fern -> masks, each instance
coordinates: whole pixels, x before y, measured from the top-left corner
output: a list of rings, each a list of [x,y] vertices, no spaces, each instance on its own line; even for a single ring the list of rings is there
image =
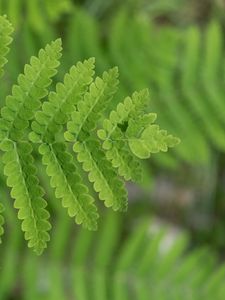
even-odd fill
[[[185,29],[171,26],[158,26],[137,14],[131,21],[129,7],[124,6],[113,15],[103,39],[101,28],[102,24],[84,9],[77,7],[70,16],[69,25],[66,30],[65,45],[67,53],[66,60],[66,65],[71,65],[74,60],[83,60],[87,57],[95,56],[97,61],[96,71],[98,75],[112,63],[119,66],[120,72],[120,89],[113,103],[117,102],[128,94],[131,94],[133,90],[140,90],[147,86],[151,89],[151,109],[158,113],[158,122],[161,127],[165,128],[174,135],[183,137],[181,144],[166,154],[153,155],[152,159],[157,165],[178,168],[181,161],[193,165],[206,165],[210,164],[213,151],[224,151],[224,132],[223,95],[223,69],[220,63],[223,51],[223,38],[221,32],[221,25],[217,20],[213,20],[203,28],[196,26],[191,26]],[[40,44],[55,38],[56,34],[54,28],[44,26],[46,31],[39,39],[33,38],[29,22],[26,22],[25,33],[19,35],[22,44],[21,49],[25,48],[27,56],[35,51]],[[17,58],[11,57],[8,75],[11,80],[15,78],[16,70],[24,58],[21,56]],[[107,112],[116,107],[112,104],[108,107]],[[7,91],[1,90],[1,94],[5,95]],[[43,7],[47,5],[47,0]]]
[[[130,20],[129,9],[124,7],[114,16],[109,30],[107,47],[111,60],[120,67],[121,77],[121,83],[126,89],[120,93],[124,95],[130,92],[130,87],[139,89],[149,84],[151,88],[152,101],[151,105],[156,112],[160,112],[158,122],[161,126],[166,128],[175,135],[183,137],[181,144],[165,155],[159,155],[152,157],[157,164],[178,167],[181,160],[193,165],[210,165],[213,151],[224,151],[225,132],[224,125],[223,75],[224,71],[221,63],[223,52],[223,45],[222,26],[217,20],[213,20],[203,28],[196,26],[190,26],[185,29],[172,26],[158,26],[139,15]]]
[[[36,169],[33,164],[34,161],[31,155],[32,149],[31,145],[25,142],[17,142],[10,141],[3,143],[1,149],[6,152],[3,157],[3,163],[5,164],[4,173],[7,177],[7,185],[12,188],[11,195],[15,200],[14,207],[19,209],[18,218],[23,220],[22,225],[22,229],[25,233],[25,239],[29,240],[28,247],[33,247],[35,252],[38,254],[42,253],[43,249],[46,248],[46,243],[49,239],[49,235],[47,232],[51,227],[49,221],[48,223],[49,214],[45,208],[47,204],[43,197],[43,189],[39,186],[39,182],[36,173]]]
[[[0,16],[0,38],[1,42],[0,49],[0,78],[3,74],[3,66],[7,63],[7,59],[5,57],[7,54],[9,50],[9,47],[8,47],[12,41],[11,34],[13,30],[12,26],[7,19],[6,16]]]
[[[15,200],[14,205],[18,210],[18,218],[22,220],[22,228],[25,238],[28,242],[28,247],[32,247],[37,254],[41,254],[49,240],[49,231],[51,227],[49,220],[49,214],[46,208],[47,204],[43,197],[45,193],[37,176],[36,159],[36,146],[46,168],[46,173],[50,178],[50,185],[54,190],[56,198],[60,198],[70,217],[74,218],[75,222],[93,231],[97,228],[98,213],[93,197],[86,184],[84,174],[80,171],[74,158],[76,152],[77,161],[81,163],[84,171],[88,172],[88,179],[93,185],[94,190],[99,194],[99,199],[104,201],[105,206],[111,207],[115,210],[125,211],[127,207],[127,193],[124,182],[119,176],[134,180],[139,179],[140,168],[137,158],[148,158],[150,154],[160,151],[167,151],[167,147],[171,147],[177,144],[179,140],[170,136],[156,125],[152,124],[156,116],[147,112],[149,96],[146,90],[133,94],[132,98],[125,99],[124,104],[118,105],[117,110],[110,113],[110,121],[104,121],[109,104],[113,102],[113,97],[118,89],[118,68],[113,68],[94,79],[94,59],[90,58],[71,67],[64,77],[64,82],[56,84],[56,91],[49,93],[48,88],[52,82],[52,78],[57,72],[61,55],[61,40],[58,39],[40,50],[37,57],[31,57],[30,64],[25,64],[24,73],[18,76],[17,84],[12,86],[12,94],[6,97],[5,106],[1,109],[0,130],[0,148],[3,152],[4,173],[7,178],[6,183],[11,189],[11,195]],[[119,133],[119,138],[110,136],[101,144],[96,133],[102,138],[100,129],[107,122],[114,125],[115,133]],[[115,141],[116,158],[112,160],[112,153],[104,146]]]
[[[18,85],[14,85],[12,89],[12,95],[6,97],[6,104],[1,111],[1,132],[0,134],[2,139],[6,138],[18,140],[24,137],[25,131],[29,126],[29,122],[34,116],[34,112],[39,108],[41,104],[40,100],[48,94],[47,88],[51,83],[51,79],[56,73],[56,68],[59,64],[58,60],[60,56],[61,44],[61,40],[57,40],[51,44],[46,46],[45,50],[40,50],[38,58],[34,57],[31,58],[30,65],[25,65],[24,74],[18,75]]]
[[[11,0],[7,1],[1,1],[1,12],[7,15],[12,22],[16,29],[20,26],[23,21],[27,22],[32,31],[36,31],[36,33],[44,33],[46,29],[47,24],[55,22],[64,14],[70,12],[73,7],[71,0],[67,0],[57,1],[47,0],[40,4],[38,0],[31,0],[24,3],[19,0]]]
[[[31,299],[41,298],[50,299],[67,299],[69,293],[73,299],[153,299],[191,299],[223,299],[225,294],[224,284],[225,272],[225,267],[209,249],[205,247],[190,248],[189,235],[184,231],[178,231],[174,228],[151,216],[146,219],[135,222],[124,236],[124,224],[128,224],[118,214],[112,213],[106,215],[100,224],[98,234],[79,228],[78,232],[71,231],[72,223],[67,224],[68,219],[60,212],[55,230],[54,239],[49,247],[47,255],[37,259],[32,253],[25,251],[17,256],[11,254],[10,248],[2,249],[1,253],[4,257],[4,264],[0,271],[0,295],[2,299],[12,298]],[[14,253],[19,253],[20,244],[16,244],[14,235]],[[45,280],[48,284],[42,286],[43,272],[45,276]],[[12,236],[8,235],[5,242],[9,240],[12,246]],[[70,244],[65,235],[69,230]],[[17,290],[18,283],[23,285],[23,289]],[[7,216],[12,212],[8,207]],[[12,219],[12,226],[14,226],[15,219]],[[23,262],[21,273],[21,258]],[[21,236],[16,237],[21,241]],[[72,241],[72,236],[76,237]]]
[[[58,83],[56,86],[56,92],[51,92],[49,95],[49,101],[45,101],[42,106],[42,110],[37,112],[35,116],[36,120],[32,123],[32,127],[33,131],[30,135],[30,139],[34,142],[54,142],[55,138],[55,134],[62,131],[62,126],[70,120],[70,116],[71,112],[75,109],[75,105],[81,100],[87,89],[89,84],[92,82],[92,78],[94,74],[94,59],[89,59],[88,61],[84,61],[83,65],[80,61],[77,65],[72,67],[69,72],[65,75],[64,79],[64,83]]]
[[[117,78],[118,76],[118,72],[117,68],[112,69],[108,72],[104,72],[102,79],[98,77],[96,78],[95,83],[91,84],[89,92],[85,94],[84,99],[78,102],[76,111],[72,115],[72,121],[68,123],[68,132],[65,134],[69,141],[74,140],[83,140],[82,136],[81,136],[83,132],[87,134],[95,129],[96,123],[101,117],[101,112],[104,111],[110,101],[115,93],[117,89],[118,82]]]
[[[101,149],[100,144],[97,140],[90,139],[82,143],[78,142],[74,145],[73,150],[78,153],[77,158],[79,162],[83,163],[82,166],[85,172],[89,172],[89,180],[94,183],[93,188],[94,186],[95,191],[99,193],[99,198],[104,201],[106,207],[111,207],[115,210],[119,210],[123,211],[126,210],[127,204],[127,194],[125,189],[124,184],[117,176],[116,172],[112,169],[110,163],[107,161],[104,153]]]

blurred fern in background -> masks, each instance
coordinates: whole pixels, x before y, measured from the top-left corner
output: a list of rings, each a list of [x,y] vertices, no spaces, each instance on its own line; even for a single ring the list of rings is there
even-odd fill
[[[81,229],[75,233],[73,225],[61,209],[56,215],[57,224],[55,228],[54,237],[46,254],[38,259],[29,251],[21,251],[21,236],[18,230],[14,230],[12,235],[6,238],[5,247],[1,248],[1,256],[4,260],[4,265],[0,274],[0,293],[1,299],[44,299],[48,300],[53,299],[124,299],[177,299],[181,298],[186,299],[224,299],[225,292],[224,287],[225,265],[218,266],[217,257],[208,248],[198,248],[194,250],[188,250],[189,240],[187,233],[171,227],[155,218],[150,219],[145,217],[132,223],[126,222],[127,226],[124,228],[123,222],[118,214],[112,213],[104,216],[99,228],[99,235]],[[18,228],[17,220],[12,216],[11,227]],[[8,207],[8,217],[14,214],[13,210]]]
[[[121,84],[114,105],[134,90],[149,87],[151,99],[149,104],[151,111],[157,111],[159,124],[173,134],[182,138],[182,143],[167,154],[152,156],[151,161],[143,165],[145,171],[144,184],[128,185],[130,208],[129,218],[111,215],[100,226],[100,231],[94,234],[82,231],[74,232],[71,223],[61,210],[51,191],[46,184],[47,179],[39,162],[38,175],[46,191],[55,229],[51,248],[40,261],[31,254],[24,251],[20,231],[8,198],[3,188],[4,179],[0,178],[5,209],[4,214],[10,221],[5,226],[6,234],[0,249],[4,268],[0,270],[2,299],[6,299],[19,293],[22,299],[66,299],[70,296],[79,299],[148,299],[150,294],[151,299],[224,299],[224,265],[215,263],[217,256],[211,250],[197,246],[206,242],[220,253],[221,262],[224,258],[225,234],[225,180],[225,152],[224,45],[225,1],[217,0],[183,1],[151,0],[132,0],[120,1],[86,0],[82,1],[0,0],[0,14],[6,13],[16,27],[15,34],[16,48],[9,53],[9,59],[0,93],[1,106],[24,65],[32,55],[37,55],[39,49],[57,37],[62,36],[65,52],[59,72],[53,81],[51,88],[76,61],[82,61],[88,57],[96,57],[96,74],[100,75],[106,69],[113,65],[119,66]],[[150,224],[141,222],[145,211],[150,209],[161,218],[186,226],[191,236],[191,240],[182,234],[171,243],[167,230],[168,226],[160,226],[154,221]],[[16,271],[23,257],[25,275],[21,278]],[[137,259],[142,252],[143,259]],[[2,223],[0,218],[0,232]],[[130,219],[134,220],[131,226]],[[107,227],[107,232],[102,229]]]

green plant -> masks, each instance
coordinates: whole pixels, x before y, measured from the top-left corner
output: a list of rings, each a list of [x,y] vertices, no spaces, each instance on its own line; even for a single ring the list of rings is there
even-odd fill
[[[156,163],[176,166],[181,160],[193,165],[206,166],[210,164],[212,156],[219,152],[224,152],[225,133],[224,128],[224,94],[222,82],[224,75],[223,52],[224,39],[222,33],[222,25],[216,19],[209,22],[203,29],[195,25],[180,29],[171,25],[161,26],[149,21],[143,13],[131,19],[127,10],[122,8],[113,19],[109,32],[109,50],[113,63],[118,65],[121,71],[121,84],[126,88],[125,93],[129,92],[131,86],[138,89],[147,84],[150,85],[154,110],[159,114],[159,124],[174,134],[183,137],[181,144],[163,157],[155,156]]]
[[[19,0],[2,0],[0,4],[0,14],[6,14],[12,22],[16,29],[21,26],[21,24],[25,19],[28,23],[31,29],[37,33],[44,34],[47,24],[56,22],[60,18],[62,14],[67,13],[72,9],[73,5],[71,0],[55,0],[57,1],[49,0],[44,0],[46,1],[38,0],[23,1]]]
[[[109,300],[141,299],[165,300],[174,299],[208,299],[223,300],[225,293],[224,283],[225,275],[225,266],[219,262],[215,254],[210,249],[201,247],[190,249],[190,241],[187,232],[181,231],[162,222],[156,218],[148,216],[130,223],[119,214],[110,211],[101,219],[97,233],[85,230],[80,227],[75,229],[70,219],[65,216],[64,211],[59,210],[55,215],[57,224],[54,229],[54,236],[47,250],[43,256],[37,258],[31,251],[20,251],[23,240],[18,227],[18,221],[14,216],[14,211],[10,205],[9,201],[5,201],[7,206],[6,211],[12,231],[10,235],[6,235],[5,248],[1,247],[1,256],[4,260],[4,264],[0,271],[0,299],[15,299],[19,297],[24,300],[35,299],[55,300],[72,299]],[[15,289],[19,285],[21,289]]]
[[[147,90],[133,93],[109,113],[109,119],[105,118],[104,113],[116,92],[118,84],[118,69],[114,68],[93,79],[94,73],[94,59],[90,58],[71,67],[64,77],[64,82],[56,84],[56,91],[49,93],[47,89],[50,85],[58,67],[61,54],[61,40],[58,39],[39,51],[38,57],[31,57],[30,64],[25,64],[24,73],[19,75],[17,84],[12,86],[12,94],[6,97],[5,105],[1,110],[0,129],[1,149],[4,153],[2,160],[4,164],[4,173],[7,178],[6,183],[11,189],[11,196],[15,199],[14,206],[19,210],[18,218],[22,220],[22,229],[25,233],[25,238],[28,242],[28,247],[32,247],[38,255],[43,251],[49,238],[48,232],[51,226],[48,220],[49,214],[46,208],[47,204],[43,197],[44,191],[39,182],[33,153],[37,148],[50,179],[50,186],[55,189],[56,198],[61,198],[63,207],[67,208],[69,216],[75,218],[76,223],[81,224],[86,228],[96,230],[98,216],[97,208],[87,186],[82,178],[84,173],[78,171],[74,157],[71,153],[70,145],[77,156],[77,161],[81,163],[84,171],[88,173],[88,179],[93,185],[94,190],[99,194],[99,199],[104,201],[105,206],[122,211],[126,210],[127,204],[127,193],[122,178],[135,180],[140,179],[141,171],[137,158],[147,158],[153,153],[164,151],[177,144],[179,140],[154,124],[157,115],[148,112],[149,95]],[[8,30],[2,30],[1,43],[4,50],[1,53],[4,64],[8,45],[10,41],[11,26],[5,17],[1,17],[1,26]],[[103,141],[102,145],[98,138]]]

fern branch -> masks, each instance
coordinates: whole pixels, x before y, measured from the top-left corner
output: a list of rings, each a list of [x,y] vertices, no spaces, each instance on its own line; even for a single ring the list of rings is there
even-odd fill
[[[42,188],[40,187],[38,179],[36,175],[36,169],[34,165],[34,160],[31,154],[32,150],[32,146],[26,142],[16,142],[9,140],[1,144],[1,148],[5,153],[3,156],[3,163],[5,164],[4,173],[7,177],[7,185],[12,188],[11,195],[15,200],[14,207],[19,209],[18,216],[19,219],[23,220],[22,225],[22,229],[25,233],[25,239],[29,240],[28,247],[32,247],[37,254],[41,254],[45,247],[48,240],[49,242],[49,235],[47,231],[52,227],[48,221],[49,213],[45,208],[47,204],[43,198],[44,192]]]
[[[0,129],[0,139],[9,138],[13,140],[18,140],[22,138],[25,130],[29,125],[29,121],[33,118],[35,110],[39,108],[41,104],[40,100],[48,94],[47,88],[51,83],[51,79],[56,73],[56,69],[59,65],[59,61],[61,48],[61,40],[58,39],[45,47],[45,50],[41,49],[39,52],[38,57],[32,57],[30,61],[30,65],[25,65],[24,74],[20,74],[18,78],[18,85],[14,85],[12,89],[12,95],[6,98],[6,105],[1,109]]]
[[[127,143],[125,141],[121,140],[114,140],[110,149],[107,149],[105,153],[108,160],[111,161],[113,167],[118,169],[118,174],[123,177],[126,181],[131,180],[135,182],[143,180],[142,179],[142,171],[143,171],[140,163],[137,158],[133,155],[132,154],[127,147]]]
[[[57,198],[62,198],[62,206],[68,208],[68,213],[70,217],[75,217],[76,224],[83,224],[84,227],[92,230],[96,230],[97,226],[97,221],[98,215],[96,206],[93,204],[94,200],[88,193],[88,189],[82,182],[81,178],[77,172],[75,165],[72,158],[72,155],[68,152],[64,143],[56,143],[52,144],[42,144],[39,149],[40,152],[43,156],[42,161],[47,167],[46,172],[51,178],[51,185],[55,190],[55,194]]]
[[[116,110],[111,112],[108,119],[104,120],[102,129],[97,131],[98,137],[103,141],[102,146],[96,136],[96,128],[100,127],[105,111],[109,110],[109,104],[117,90],[118,80],[118,69],[114,68],[102,74],[102,78],[96,77],[93,83],[94,69],[94,58],[78,63],[64,76],[64,81],[57,84],[55,92],[50,92],[47,100],[42,104],[42,99],[48,95],[48,88],[52,81],[52,77],[56,74],[61,54],[61,40],[59,39],[40,50],[37,57],[31,57],[30,64],[25,65],[24,74],[20,74],[16,84],[12,89],[12,94],[7,97],[5,106],[1,109],[0,128],[0,148],[4,153],[3,158],[4,172],[7,177],[7,185],[11,188],[11,195],[15,200],[14,206],[18,209],[18,218],[22,220],[22,227],[29,247],[33,247],[36,253],[40,254],[46,246],[49,236],[50,225],[46,202],[43,198],[44,192],[40,186],[32,152],[34,143],[40,143],[39,152],[42,156],[42,161],[46,168],[46,172],[50,179],[50,185],[54,188],[56,198],[61,198],[63,207],[67,208],[69,216],[74,217],[76,223],[80,224],[89,229],[96,229],[98,216],[97,209],[87,187],[83,182],[64,140],[74,143],[73,149],[84,170],[88,173],[88,177],[99,197],[107,207],[111,207],[115,210],[127,210],[127,192],[123,182],[118,175],[123,177],[127,180],[140,180],[141,174],[141,168],[137,158],[148,158],[151,152],[166,151],[168,146],[173,146],[178,141],[153,123],[156,115],[147,113],[149,94],[147,90],[136,93],[117,106]],[[0,38],[2,42],[0,46],[0,75],[3,66],[6,62],[5,57],[10,41],[11,28],[5,17],[0,17]],[[0,236],[3,231],[2,226],[3,220],[0,215]],[[68,128],[63,137],[64,127]]]
[[[73,141],[79,139],[82,131],[88,133],[94,130],[98,121],[101,117],[101,112],[103,112],[109,102],[117,91],[118,79],[118,68],[114,68],[109,70],[109,72],[104,72],[102,78],[97,77],[94,82],[90,86],[89,92],[84,95],[84,99],[78,102],[76,111],[72,115],[72,121],[68,122],[67,127],[68,130],[65,134],[65,138],[70,141]]]
[[[117,157],[121,148],[117,148],[119,144],[115,142],[121,141],[127,142],[132,153],[139,158],[144,159],[149,158],[150,153],[156,153],[160,151],[167,152],[168,147],[172,147],[179,143],[179,139],[175,138],[171,135],[167,135],[166,130],[160,130],[158,125],[150,125],[156,120],[156,114],[149,113],[145,114],[146,99],[147,99],[149,95],[148,90],[143,90],[138,93],[136,91],[132,96],[125,99],[123,103],[118,104],[116,111],[111,111],[109,119],[104,120],[103,125],[104,129],[98,130],[98,137],[103,140],[103,149],[109,152],[108,156],[112,157],[111,152],[116,153],[117,149]]]
[[[35,115],[35,121],[33,121],[32,126],[33,131],[30,135],[30,139],[34,142],[39,142],[43,141],[48,142],[53,142],[55,137],[55,133],[59,133],[62,129],[62,125],[66,124],[69,120],[70,113],[75,110],[75,106],[82,98],[92,80],[94,73],[94,65],[95,59],[93,58],[88,59],[90,60],[86,60],[82,63],[78,62],[76,66],[71,67],[70,71],[65,75],[63,84],[59,82],[56,86],[56,92],[50,93],[49,97],[49,101],[44,102],[42,106],[42,110],[37,112]]]
[[[78,155],[77,156],[78,161],[82,163],[83,170],[89,173],[88,178],[93,184],[95,191],[99,193],[99,199],[104,201],[106,207],[111,207],[115,210],[119,210],[124,211],[127,207],[127,193],[123,183],[118,177],[115,171],[111,168],[111,164],[107,160],[104,153],[101,149],[100,143],[96,139],[91,139],[82,143],[80,142],[75,143],[73,149]]]
[[[118,127],[120,128],[125,126],[126,128],[128,125],[128,120],[132,119],[136,119],[141,117],[146,108],[146,104],[149,98],[149,93],[147,89],[137,92],[133,93],[132,97],[126,97],[123,103],[118,104],[116,109],[110,113],[109,119],[105,119],[103,122],[103,129],[98,131],[98,135],[101,139],[105,140],[105,148],[108,145],[110,140],[118,140],[119,130],[118,132]],[[151,113],[152,123],[156,119],[156,115]],[[124,128],[124,132],[127,130]]]

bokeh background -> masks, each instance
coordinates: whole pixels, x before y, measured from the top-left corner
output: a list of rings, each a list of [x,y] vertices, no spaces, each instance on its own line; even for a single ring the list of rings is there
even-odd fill
[[[26,248],[9,192],[5,187],[3,174],[0,181],[1,199],[5,205],[6,231],[0,250],[0,300],[43,299],[107,300],[146,299],[158,300],[189,299],[225,299],[225,134],[225,0],[83,0],[0,0],[0,14],[6,14],[15,27],[14,39],[9,56],[3,83],[0,90],[1,105],[28,59],[49,41],[62,37],[64,50],[59,73],[56,80],[60,80],[72,64],[90,57],[96,57],[96,70],[99,75],[105,70],[116,65],[120,72],[120,87],[112,107],[133,91],[148,87],[151,95],[150,108],[158,114],[158,124],[182,140],[181,144],[167,153],[154,155],[143,165],[144,171],[143,183],[127,184],[129,194],[129,209],[126,214],[112,213],[103,209],[99,231],[91,233],[80,228],[69,219],[47,184],[47,180],[40,166],[39,175],[48,192],[47,196],[54,224],[48,249],[43,256],[37,257]]]

